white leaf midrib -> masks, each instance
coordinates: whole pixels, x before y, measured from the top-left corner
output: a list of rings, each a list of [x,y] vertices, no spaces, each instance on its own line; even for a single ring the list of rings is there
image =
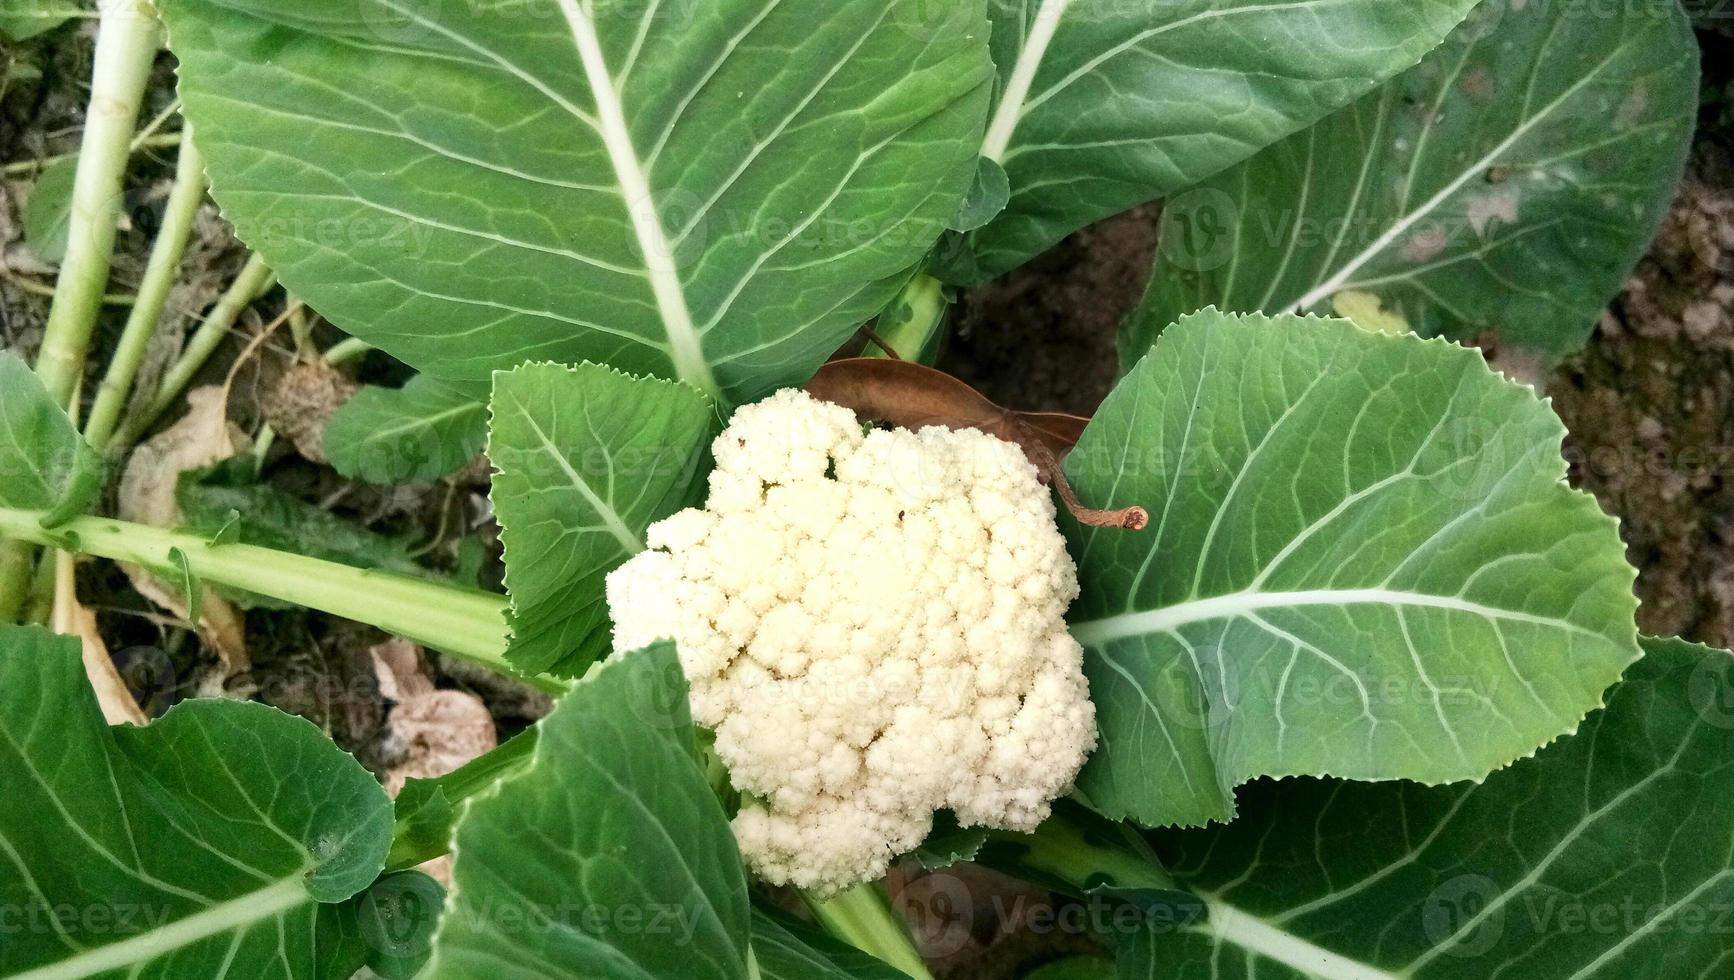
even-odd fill
[[[1198,622],[1241,618],[1259,610],[1339,605],[1376,605],[1396,608],[1417,607],[1469,613],[1489,620],[1514,620],[1600,638],[1599,634],[1571,621],[1482,604],[1459,597],[1377,587],[1349,589],[1320,589],[1282,592],[1242,591],[1187,601],[1150,610],[1132,611],[1074,624],[1070,629],[1077,640],[1085,646],[1097,646],[1123,638],[1170,633],[1182,626]]]
[[[303,873],[297,873],[262,888],[218,904],[160,927],[105,946],[88,949],[55,963],[12,975],[8,980],[74,980],[130,967],[141,966],[182,948],[218,935],[240,931],[253,925],[284,914],[313,901],[306,888]]]
[[[671,244],[656,208],[649,182],[632,142],[619,91],[605,61],[593,16],[578,0],[559,0],[596,105],[597,129],[621,188],[625,208],[638,242],[645,269],[667,336],[670,355],[677,377],[714,396],[720,389],[703,354],[701,339],[675,269]]]
[[[1219,943],[1229,943],[1306,975],[1324,980],[1400,980],[1404,976],[1332,952],[1232,905],[1213,895],[1198,893],[1206,904],[1207,917],[1203,923],[1189,927],[1189,931],[1206,934]]]
[[[1024,114],[1024,107],[1048,47],[1071,0],[1043,0],[1009,76],[998,107],[991,121],[984,139],[981,155],[997,162],[1003,161],[1013,135]]]

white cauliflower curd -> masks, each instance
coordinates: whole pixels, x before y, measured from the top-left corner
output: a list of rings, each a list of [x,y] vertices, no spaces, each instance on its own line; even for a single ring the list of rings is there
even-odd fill
[[[1029,831],[1048,815],[1051,800],[1068,790],[1097,737],[1080,651],[1062,619],[1079,586],[1048,493],[1020,448],[979,431],[941,428],[864,430],[853,413],[794,389],[740,409],[714,444],[715,465],[705,509],[686,509],[650,527],[645,551],[608,576],[607,593],[619,651],[672,637],[690,685],[694,719],[716,733],[716,749],[745,800],[733,826],[745,857],[762,878],[828,894],[883,875],[891,859],[923,841],[936,809],[951,808],[963,824]]]

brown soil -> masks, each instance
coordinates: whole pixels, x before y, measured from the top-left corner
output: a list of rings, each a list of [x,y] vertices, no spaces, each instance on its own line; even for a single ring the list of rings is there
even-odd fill
[[[1734,645],[1734,485],[1728,480],[1734,461],[1734,280],[1734,170],[1726,147],[1708,137],[1697,146],[1684,186],[1652,249],[1600,323],[1595,342],[1557,371],[1548,390],[1571,432],[1566,444],[1574,482],[1594,492],[1605,508],[1620,517],[1631,560],[1639,568],[1640,626],[1648,633],[1685,636],[1720,646]]]
[[[956,326],[940,366],[977,387],[997,403],[1025,410],[1091,414],[1115,383],[1119,367],[1113,339],[1119,322],[1137,303],[1151,274],[1160,206],[1146,205],[1082,230],[1003,279],[963,294],[953,315]]]

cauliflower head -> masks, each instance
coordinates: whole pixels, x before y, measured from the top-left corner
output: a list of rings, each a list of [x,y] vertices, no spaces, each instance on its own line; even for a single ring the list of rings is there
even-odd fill
[[[648,529],[647,549],[611,574],[606,585],[617,650],[635,649],[666,637],[676,641],[696,722],[715,731],[715,748],[745,798],[733,828],[748,863],[764,880],[831,893],[883,875],[891,859],[916,847],[930,831],[935,809],[950,808],[963,824],[1029,831],[1048,815],[1051,800],[1068,790],[1097,738],[1080,647],[1065,628],[1064,613],[1079,589],[1048,491],[1019,447],[974,429],[865,430],[851,411],[791,389],[739,410],[715,442],[707,505],[675,514]]]

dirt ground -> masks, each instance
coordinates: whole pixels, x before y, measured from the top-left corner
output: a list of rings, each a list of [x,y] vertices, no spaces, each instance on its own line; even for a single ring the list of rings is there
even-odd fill
[[[1734,288],[1734,136],[1729,99],[1734,40],[1706,35],[1707,98],[1688,177],[1654,247],[1605,314],[1589,347],[1553,373],[1547,391],[1571,433],[1566,448],[1573,479],[1618,517],[1638,576],[1643,630],[1734,646]],[[942,365],[1009,407],[1089,413],[1105,396],[1116,376],[1115,328],[1136,303],[1151,270],[1159,208],[1150,205],[1082,231],[1001,282],[963,295]],[[390,768],[403,748],[385,730],[388,709],[368,650],[384,638],[371,630],[296,611],[254,610],[245,637],[254,663],[243,692],[309,717],[374,768]],[[498,548],[482,485],[473,473],[441,483],[384,489],[348,483],[280,444],[265,456],[263,471],[274,484],[375,530],[427,542],[427,563],[498,585]],[[75,148],[89,70],[89,32],[69,31],[52,43],[0,53],[0,162],[29,160]],[[130,588],[124,576],[103,562],[82,569],[80,590],[123,668],[159,711],[210,667],[196,640]],[[40,336],[53,269],[34,262],[20,243],[22,209],[31,174],[0,177],[0,346],[32,352]],[[206,207],[170,308],[182,315],[160,335],[141,380],[150,382],[245,258],[212,207]],[[140,155],[129,182],[113,288],[126,293],[141,273],[168,188],[171,152]],[[950,958],[948,976],[1007,977],[1067,946],[1023,932],[1009,942],[990,934],[972,937]],[[503,738],[546,711],[546,700],[463,665],[443,663],[434,675],[442,688],[474,692],[489,704]],[[290,352],[273,342],[237,385],[230,416],[246,432],[255,432]],[[281,308],[258,307],[203,380],[221,380],[247,337]],[[174,96],[165,64],[145,110],[148,116],[168,108]],[[362,368],[367,381],[402,373],[386,357],[374,356]],[[118,308],[105,317],[95,349],[111,344],[122,316]],[[971,885],[970,895],[1007,894],[1012,886],[985,878]],[[465,537],[485,542],[479,555],[458,548]]]

